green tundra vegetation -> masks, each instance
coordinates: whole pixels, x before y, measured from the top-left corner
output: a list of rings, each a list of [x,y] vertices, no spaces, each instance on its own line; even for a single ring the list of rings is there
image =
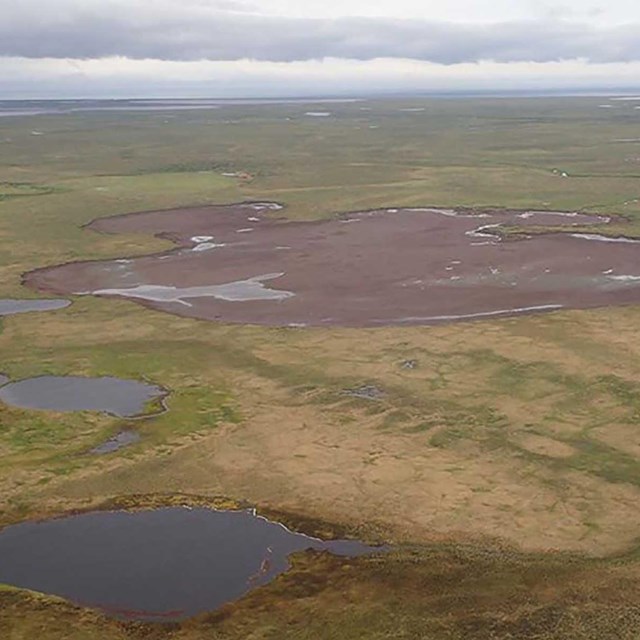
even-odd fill
[[[227,607],[181,624],[157,625],[118,621],[47,595],[0,587],[0,636],[4,639],[252,639],[592,640],[640,638],[640,307],[603,308],[427,327],[345,328],[276,328],[220,324],[172,316],[122,300],[78,296],[65,310],[3,317],[0,326],[0,371],[15,380],[38,375],[109,375],[151,381],[168,389],[167,412],[136,421],[88,412],[65,413],[25,410],[0,404],[0,525],[95,508],[133,508],[172,503],[219,504],[220,497],[247,504],[303,530],[393,543],[393,551],[379,556],[349,560],[316,553],[298,554],[289,572]],[[613,108],[599,108],[606,98],[383,100],[316,105],[228,105],[209,110],[147,112],[89,112],[0,119],[0,298],[43,296],[21,284],[23,272],[75,260],[140,255],[172,247],[169,241],[144,235],[104,235],[82,228],[95,217],[187,205],[258,200],[280,201],[288,218],[311,220],[367,208],[414,206],[535,208],[605,213],[614,219],[601,233],[640,236],[640,113],[631,102],[612,102]],[[107,456],[89,455],[90,449],[126,428],[136,428],[142,440]],[[348,397],[343,391],[372,384],[385,392],[376,400]],[[328,118],[306,117],[314,108],[332,112]]]

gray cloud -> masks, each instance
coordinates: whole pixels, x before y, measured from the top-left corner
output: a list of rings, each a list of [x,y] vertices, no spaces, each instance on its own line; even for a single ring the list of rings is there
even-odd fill
[[[264,61],[287,62],[331,57],[364,60],[385,57],[414,59],[444,64],[490,60],[501,62],[537,61],[544,62],[580,58],[596,63],[640,61],[640,24],[602,29],[572,22],[547,20],[512,23],[470,25],[380,18],[301,19],[250,14],[250,5],[232,0],[223,0],[215,5],[191,0],[182,4],[159,4],[160,10],[154,11],[154,5],[115,2],[69,6],[43,16],[37,12],[38,3],[31,0],[26,8],[10,10],[0,22],[0,55],[33,58],[76,58],[83,59],[120,56],[136,59],[187,60],[234,60],[247,58]]]

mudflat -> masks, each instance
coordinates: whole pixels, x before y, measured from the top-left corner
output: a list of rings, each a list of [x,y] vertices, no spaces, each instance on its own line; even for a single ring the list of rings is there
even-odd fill
[[[173,240],[179,248],[164,253],[128,259],[72,263],[33,271],[25,276],[26,283],[40,291],[62,295],[93,295],[122,297],[178,315],[226,322],[286,326],[357,326],[416,325],[548,311],[629,304],[640,302],[640,242],[627,237],[610,237],[584,231],[586,226],[607,224],[609,218],[575,212],[417,208],[372,210],[346,214],[333,219],[309,222],[286,221],[273,214],[281,205],[269,202],[247,203],[145,212],[98,219],[87,226],[94,231],[113,234],[147,233]],[[527,227],[555,227],[562,232],[527,234]],[[504,235],[505,228],[523,228],[519,235]]]

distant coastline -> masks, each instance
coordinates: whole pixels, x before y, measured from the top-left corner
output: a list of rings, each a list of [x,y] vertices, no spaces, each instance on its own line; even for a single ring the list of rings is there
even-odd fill
[[[578,90],[556,89],[526,90],[481,90],[417,93],[387,93],[352,96],[300,96],[217,98],[191,97],[137,98],[74,98],[10,99],[0,100],[0,117],[38,115],[49,115],[105,111],[117,112],[121,111],[136,112],[200,110],[214,109],[226,106],[239,106],[293,104],[351,103],[372,100],[470,99],[477,98],[587,98],[636,99],[640,100],[640,89],[636,88],[605,89],[595,88]]]

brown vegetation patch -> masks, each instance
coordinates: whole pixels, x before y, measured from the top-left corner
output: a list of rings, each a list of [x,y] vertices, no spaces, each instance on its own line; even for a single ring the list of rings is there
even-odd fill
[[[75,263],[34,271],[25,276],[26,283],[41,291],[67,295],[88,294],[123,297],[179,315],[220,321],[272,325],[364,326],[434,324],[458,320],[482,319],[567,308],[586,308],[639,302],[638,241],[579,233],[520,234],[517,240],[503,237],[506,227],[533,228],[541,225],[575,232],[608,219],[600,216],[559,212],[419,208],[413,209],[382,209],[348,214],[328,221],[290,222],[273,218],[274,203],[244,203],[232,205],[145,212],[95,220],[89,228],[106,233],[146,233],[173,240],[180,248],[166,253],[131,259]]]

